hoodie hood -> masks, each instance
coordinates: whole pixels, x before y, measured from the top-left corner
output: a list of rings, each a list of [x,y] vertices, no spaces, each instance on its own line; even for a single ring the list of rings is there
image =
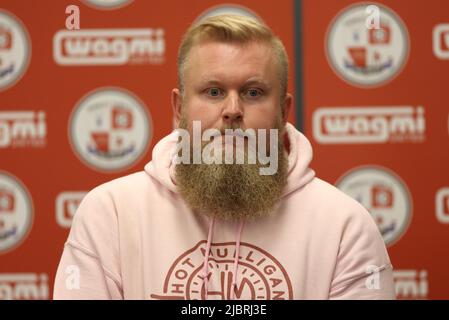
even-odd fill
[[[309,166],[313,157],[313,153],[311,145],[308,139],[291,124],[287,122],[286,127],[287,140],[285,145],[289,151],[288,160],[288,173],[287,184],[283,192],[282,197],[283,197],[309,183],[314,178],[315,172]],[[152,154],[152,161],[145,166],[145,172],[167,188],[173,192],[178,193],[174,178],[175,169],[175,165],[172,160],[178,139],[178,135],[176,130],[158,142],[154,148]]]

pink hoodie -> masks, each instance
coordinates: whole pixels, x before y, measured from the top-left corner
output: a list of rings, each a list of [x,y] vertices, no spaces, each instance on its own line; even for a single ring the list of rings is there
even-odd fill
[[[104,184],[94,189],[84,198],[77,211],[64,249],[55,280],[54,299],[395,299],[391,263],[382,238],[371,216],[360,204],[331,185],[317,178],[309,165],[312,158],[312,149],[308,139],[288,123],[287,131],[290,144],[288,184],[272,216],[253,221],[230,222],[194,214],[179,195],[174,178],[174,168],[170,156],[177,141],[175,133],[168,135],[155,146],[152,161],[146,165],[145,170]]]

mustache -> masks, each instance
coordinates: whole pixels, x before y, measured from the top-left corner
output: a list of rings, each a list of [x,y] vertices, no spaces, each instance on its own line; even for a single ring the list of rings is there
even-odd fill
[[[218,136],[225,136],[223,137],[229,136],[239,138],[246,138],[250,137],[251,138],[255,138],[255,130],[253,129],[245,129],[238,127],[240,128],[228,128],[214,129],[217,131],[209,137],[214,138]]]

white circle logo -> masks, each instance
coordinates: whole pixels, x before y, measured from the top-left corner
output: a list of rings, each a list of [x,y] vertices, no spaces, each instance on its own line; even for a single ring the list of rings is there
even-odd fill
[[[31,230],[33,219],[33,208],[30,195],[23,183],[8,173],[0,171],[0,255],[15,248],[23,242]]]
[[[410,192],[403,181],[396,175],[385,168],[377,167],[360,167],[352,170],[345,174],[337,181],[336,186],[344,192],[362,204],[371,214],[377,224],[385,242],[389,246],[397,242],[406,231],[410,223],[412,215]]]
[[[254,12],[247,8],[239,5],[230,4],[228,5],[220,5],[212,7],[207,10],[200,15],[195,21],[197,23],[210,17],[227,14],[238,15],[244,16],[255,19],[262,23],[264,23],[260,16],[259,16]]]
[[[107,9],[105,10],[112,9],[117,9],[125,6],[132,2],[134,0],[84,0],[87,4],[99,9]]]
[[[0,91],[4,90],[12,86],[21,78],[28,68],[31,52],[31,45],[28,34],[22,22],[18,18],[13,16],[12,14],[0,9]]]
[[[124,170],[132,166],[144,156],[150,144],[152,133],[152,124],[150,115],[144,103],[131,93],[120,88],[102,88],[89,93],[78,102],[69,120],[69,136],[72,147],[75,152],[85,164],[96,170],[104,172],[115,172]]]
[[[374,87],[382,85],[390,81],[401,72],[407,61],[409,53],[409,35],[404,23],[392,10],[382,5],[376,4],[379,9],[379,23],[378,28],[372,27],[368,28],[367,22],[370,17],[366,11],[368,4],[357,4],[345,9],[333,20],[327,33],[326,46],[326,55],[333,70],[345,81],[355,86],[362,87]]]

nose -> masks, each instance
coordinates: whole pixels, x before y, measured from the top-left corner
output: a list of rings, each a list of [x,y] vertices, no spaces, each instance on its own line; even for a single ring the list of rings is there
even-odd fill
[[[240,99],[238,94],[233,94],[229,93],[224,103],[222,115],[223,122],[228,125],[232,125],[232,124],[241,122],[243,118],[243,110],[242,108]]]

